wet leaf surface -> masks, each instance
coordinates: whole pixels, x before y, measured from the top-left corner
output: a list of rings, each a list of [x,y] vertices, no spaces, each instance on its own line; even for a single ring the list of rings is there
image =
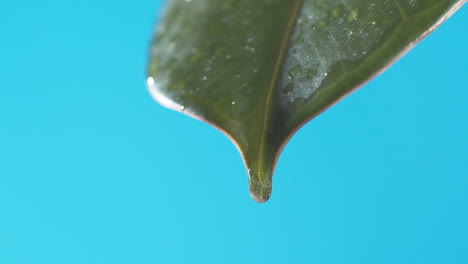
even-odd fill
[[[270,197],[275,164],[282,149],[290,138],[301,126],[381,71],[438,26],[467,0],[254,0],[171,0],[157,29],[150,53],[151,57],[148,70],[148,87],[154,98],[163,105],[209,123],[219,129],[232,139],[241,153],[247,170],[251,195],[256,202],[265,202]]]

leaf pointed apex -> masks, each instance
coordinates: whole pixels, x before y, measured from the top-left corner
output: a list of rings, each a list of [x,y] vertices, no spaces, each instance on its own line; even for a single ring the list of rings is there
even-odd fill
[[[264,203],[270,198],[272,190],[272,174],[271,170],[267,170],[259,172],[256,172],[259,170],[248,169],[249,185],[249,189],[252,199],[259,203]]]

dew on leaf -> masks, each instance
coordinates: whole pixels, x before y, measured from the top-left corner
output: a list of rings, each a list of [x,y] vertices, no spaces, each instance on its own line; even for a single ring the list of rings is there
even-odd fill
[[[307,79],[312,80],[317,76],[317,71],[313,69],[309,69],[308,68],[307,73],[306,75]]]
[[[302,68],[301,65],[297,65],[291,69],[288,73],[288,77],[291,79],[294,79],[299,72]]]
[[[347,18],[347,22],[351,22],[352,20],[356,19],[359,13],[359,9],[355,8],[357,9],[353,9],[348,15]]]
[[[319,21],[313,25],[314,28],[321,29],[325,28],[327,26],[327,22],[323,21],[325,20],[321,20]]]

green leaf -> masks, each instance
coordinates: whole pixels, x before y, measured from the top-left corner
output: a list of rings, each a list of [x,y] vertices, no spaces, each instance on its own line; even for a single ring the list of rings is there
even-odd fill
[[[163,105],[209,123],[224,132],[237,146],[243,158],[248,174],[251,195],[256,202],[265,202],[270,197],[272,176],[279,154],[289,139],[301,126],[377,74],[438,26],[467,0],[200,0],[170,0],[157,30],[151,49],[151,58],[148,71],[148,87],[154,98]]]

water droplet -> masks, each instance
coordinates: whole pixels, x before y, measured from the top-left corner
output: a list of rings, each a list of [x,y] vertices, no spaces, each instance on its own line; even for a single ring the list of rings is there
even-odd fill
[[[316,23],[315,23],[313,27],[318,29],[322,29],[326,27],[327,26],[327,22],[323,21],[325,20],[321,20],[319,21]]]
[[[307,75],[307,79],[312,80],[317,76],[317,71],[313,69],[308,69],[307,72],[306,77]]]
[[[149,86],[153,86],[155,83],[154,78],[150,77],[148,77],[147,80],[147,85]]]
[[[288,77],[291,79],[294,79],[298,73],[301,69],[302,67],[299,65],[297,65],[291,69],[288,73]]]
[[[207,76],[203,76],[202,79],[203,80],[207,80]]]
[[[347,18],[347,22],[351,22],[351,21],[356,19],[359,13],[359,9],[355,8],[357,9],[354,9],[348,14]]]
[[[231,104],[234,105],[237,103],[234,101],[232,101]]]

